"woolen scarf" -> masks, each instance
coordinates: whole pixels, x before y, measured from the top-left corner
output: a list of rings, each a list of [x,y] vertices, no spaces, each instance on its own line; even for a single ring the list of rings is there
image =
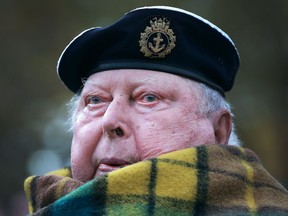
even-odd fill
[[[220,145],[202,145],[196,147],[180,150],[166,154],[119,169],[85,183],[76,181],[72,178],[70,169],[66,168],[41,176],[31,176],[25,182],[25,190],[27,195],[30,215],[68,215],[141,215],[202,215],[249,215],[253,216],[260,215],[288,215],[288,192],[266,171],[257,157],[252,151],[244,148]]]

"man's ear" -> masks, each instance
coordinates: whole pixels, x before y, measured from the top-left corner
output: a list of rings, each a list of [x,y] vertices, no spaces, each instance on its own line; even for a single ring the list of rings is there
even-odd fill
[[[214,130],[215,138],[217,144],[228,144],[229,137],[231,133],[232,127],[232,118],[230,113],[226,110],[219,110],[214,113],[212,117],[212,122]]]

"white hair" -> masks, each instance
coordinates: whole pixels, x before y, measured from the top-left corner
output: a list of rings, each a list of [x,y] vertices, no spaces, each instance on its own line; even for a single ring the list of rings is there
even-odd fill
[[[232,118],[232,130],[228,140],[228,145],[240,146],[242,145],[236,133],[235,124],[233,123],[233,119],[234,115],[232,111],[231,105],[229,103],[223,96],[219,91],[217,91],[202,83],[198,83],[189,79],[190,83],[192,81],[192,85],[195,86],[195,83],[200,91],[199,92],[201,96],[201,100],[199,100],[199,105],[198,110],[199,108],[200,115],[207,116],[208,118],[215,112],[222,109],[227,110],[230,114]]]
[[[198,111],[200,115],[206,116],[209,118],[212,114],[218,110],[224,109],[228,111],[233,119],[233,117],[234,117],[231,106],[225,98],[217,91],[204,84],[193,81],[194,80],[186,79],[193,85],[193,89],[197,88],[201,98],[201,100],[199,100],[199,104]],[[73,96],[68,104],[69,112],[67,123],[69,126],[69,131],[73,131],[75,121],[76,121],[77,116],[77,112],[80,101],[80,99],[81,91]],[[240,146],[242,145],[236,133],[235,126],[232,120],[232,130],[230,136],[229,135],[228,145]]]
[[[73,131],[74,130],[74,126],[77,116],[78,109],[80,101],[80,98],[81,92],[77,92],[79,93],[74,94],[67,105],[68,107],[68,118],[66,122],[67,126],[68,124],[69,131]]]

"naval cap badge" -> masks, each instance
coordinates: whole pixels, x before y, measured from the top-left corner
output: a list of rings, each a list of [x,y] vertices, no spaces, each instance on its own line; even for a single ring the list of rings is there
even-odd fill
[[[144,55],[145,57],[156,58],[163,58],[170,53],[171,53],[171,50],[175,47],[176,37],[173,31],[170,27],[170,21],[169,21],[165,18],[158,18],[156,17],[150,20],[150,26],[146,26],[144,32],[140,34],[140,38],[139,43],[141,49],[140,50]]]

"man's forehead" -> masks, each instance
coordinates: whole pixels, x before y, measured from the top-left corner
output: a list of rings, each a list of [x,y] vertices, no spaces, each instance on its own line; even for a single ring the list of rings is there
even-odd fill
[[[140,83],[154,83],[162,80],[166,81],[176,79],[185,79],[179,76],[163,72],[150,70],[134,69],[121,69],[117,70],[109,70],[96,73],[91,75],[85,82],[86,84],[90,83],[99,85],[103,84],[103,80],[105,83],[105,81],[109,83],[110,81],[115,80],[121,82],[127,81],[129,82],[142,84]]]
[[[186,88],[196,82],[186,78],[176,75],[163,72],[149,70],[125,69],[121,69],[119,70],[110,70],[97,73],[93,74],[85,81],[84,86],[87,87],[94,87],[104,88],[110,86],[114,86],[116,84],[121,85],[128,85],[134,87],[145,85],[152,85],[157,86],[161,85],[161,88],[165,89],[167,88],[171,88],[175,89],[176,85],[179,88]],[[187,83],[189,85],[183,85],[183,83]]]

